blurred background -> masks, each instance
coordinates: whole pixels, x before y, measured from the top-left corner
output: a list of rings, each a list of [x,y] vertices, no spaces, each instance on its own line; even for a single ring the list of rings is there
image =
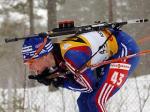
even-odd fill
[[[80,93],[75,93],[62,89],[53,88],[52,86],[48,87],[41,85],[34,81],[28,80],[28,70],[23,64],[22,60],[21,51],[22,41],[15,42],[6,44],[3,39],[7,38],[22,37],[26,35],[33,34],[46,31],[49,31],[57,26],[57,22],[65,20],[74,20],[76,26],[92,24],[96,21],[108,22],[123,21],[133,19],[142,18],[146,18],[150,19],[150,0],[0,0],[0,112],[79,112],[76,104],[76,100],[79,94]],[[148,112],[150,108],[148,104],[150,104],[150,62],[150,55],[145,55],[141,57],[140,64],[135,72],[129,80],[123,87],[120,92],[116,95],[108,102],[107,107],[108,112]],[[150,35],[150,21],[149,23],[135,24],[127,25],[123,27],[123,30],[133,37],[138,43],[141,49],[142,50],[146,49],[150,49],[149,41]]]

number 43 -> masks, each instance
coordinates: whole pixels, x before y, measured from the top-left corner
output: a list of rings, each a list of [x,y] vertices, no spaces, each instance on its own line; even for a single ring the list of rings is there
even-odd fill
[[[125,76],[126,75],[115,71],[112,76],[111,79],[112,83],[118,85],[116,86],[120,86],[123,82],[123,79]]]

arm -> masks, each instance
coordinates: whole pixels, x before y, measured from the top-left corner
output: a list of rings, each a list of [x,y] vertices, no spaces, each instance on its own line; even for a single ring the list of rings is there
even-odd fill
[[[90,69],[88,69],[82,73],[80,74],[73,73],[75,72],[73,71],[81,67],[83,64],[84,63],[88,60],[91,55],[91,51],[89,47],[85,46],[80,46],[78,47],[77,47],[70,49],[66,52],[64,56],[64,60],[66,61],[66,64],[68,68],[72,73],[73,80],[65,80],[64,83],[64,87],[65,87],[72,90],[83,92],[92,92],[95,86],[96,82],[97,81],[95,75],[94,77],[94,72]]]
[[[84,92],[92,92],[95,86],[96,82],[96,80],[94,76],[93,71],[89,70],[86,70],[84,73],[80,74],[78,74],[78,76],[75,74],[70,74],[74,76],[72,80],[68,80],[64,81],[64,87],[75,91]]]
[[[45,77],[47,78],[38,80],[39,82],[44,84],[47,85],[52,84],[57,87],[63,87],[77,91],[84,92],[91,92],[95,86],[96,80],[96,79],[92,70],[90,69],[87,70],[80,74],[77,74],[72,71],[73,72],[64,76],[66,77],[60,77],[54,78]],[[81,67],[83,63],[84,63],[88,60],[91,55],[91,51],[89,47],[85,46],[80,46],[72,49],[70,49],[66,52],[64,56],[64,60],[66,61],[67,65],[67,67],[71,66],[72,68],[77,69]],[[49,76],[51,77],[51,75]]]

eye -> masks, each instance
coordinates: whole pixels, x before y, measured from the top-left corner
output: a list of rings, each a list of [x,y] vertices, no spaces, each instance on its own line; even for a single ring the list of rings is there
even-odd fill
[[[35,59],[31,59],[29,60],[23,64],[27,65],[32,65],[35,61]]]

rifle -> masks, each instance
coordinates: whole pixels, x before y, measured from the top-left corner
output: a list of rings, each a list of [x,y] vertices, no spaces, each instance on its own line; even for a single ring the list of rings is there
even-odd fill
[[[97,21],[99,22],[95,22],[95,24],[90,25],[78,26],[74,26],[74,21],[69,21],[59,22],[59,27],[47,32],[48,34],[52,39],[57,38],[60,36],[67,35],[72,35],[70,34],[78,35],[80,34],[89,32],[94,31],[98,31],[102,30],[106,28],[111,28],[115,30],[118,30],[123,26],[127,24],[140,23],[148,22],[148,19],[134,19],[136,20],[131,20],[119,22],[115,22],[111,23],[103,22]],[[49,79],[52,79],[61,75],[57,74],[57,76],[55,73],[51,73],[47,74],[48,72],[47,70],[47,73],[45,75],[37,76],[30,75],[29,78],[30,79],[37,79],[35,80],[41,79],[47,77],[49,77]],[[11,38],[13,39],[6,38],[5,41],[6,43],[11,42],[17,41],[29,38],[34,38],[34,37],[39,35],[36,34],[32,35],[25,36],[22,38]],[[91,59],[105,44],[109,39],[109,37],[111,37],[113,33],[111,34],[110,34],[106,41],[100,46],[97,52],[93,55],[91,57],[87,62],[83,64],[81,68],[82,68],[83,71],[84,67],[89,60],[91,60]],[[109,64],[111,61],[103,63],[102,64],[102,65],[106,63],[107,64]],[[80,72],[80,70],[75,70],[76,72]],[[131,58],[129,57],[122,57],[125,58]],[[147,53],[142,53],[145,54]]]
[[[74,34],[74,35],[78,35],[80,34],[89,32],[94,31],[98,31],[102,30],[106,28],[109,28],[118,29],[127,24],[140,23],[148,22],[148,19],[133,19],[135,20],[131,20],[119,22],[115,22],[111,23],[103,22],[97,21],[99,22],[95,22],[95,24],[90,25],[78,26],[74,26],[74,21],[67,21],[59,22],[59,27],[47,32],[48,34],[52,39],[57,38],[60,36]],[[32,38],[39,35],[35,34],[33,35],[31,35],[25,36],[21,38],[16,37],[14,38],[6,38],[5,41],[6,43],[11,42],[22,40],[28,38]]]

